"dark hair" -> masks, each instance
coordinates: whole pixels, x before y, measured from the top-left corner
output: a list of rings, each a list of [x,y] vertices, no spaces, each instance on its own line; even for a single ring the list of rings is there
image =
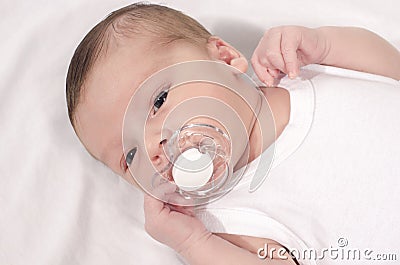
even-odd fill
[[[167,44],[177,40],[184,40],[204,46],[211,35],[200,23],[179,11],[164,6],[142,3],[135,3],[114,11],[110,14],[93,28],[83,39],[76,49],[70,63],[66,79],[66,96],[68,111],[68,115],[72,125],[75,129],[75,111],[80,100],[84,83],[98,58],[106,52],[109,43],[113,37],[130,37],[135,34],[141,34],[148,33],[152,37],[160,44]]]

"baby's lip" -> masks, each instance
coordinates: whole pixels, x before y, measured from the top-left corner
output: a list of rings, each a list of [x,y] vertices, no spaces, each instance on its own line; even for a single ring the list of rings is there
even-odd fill
[[[171,162],[167,162],[169,163],[162,165],[164,166],[158,166],[160,167],[156,168],[157,172],[161,175],[161,177],[169,181],[173,181],[172,172],[172,168],[173,166]]]

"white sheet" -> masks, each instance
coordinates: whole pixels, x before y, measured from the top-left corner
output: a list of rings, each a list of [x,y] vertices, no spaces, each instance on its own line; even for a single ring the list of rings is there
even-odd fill
[[[0,46],[0,202],[0,264],[10,265],[29,264],[35,265],[74,264],[180,264],[173,251],[155,242],[143,231],[142,195],[88,155],[74,134],[67,118],[65,99],[65,77],[69,61],[75,48],[86,32],[110,11],[129,3],[129,1],[95,0],[47,1],[43,0],[31,1],[2,1],[0,11],[1,18],[0,30],[2,38]],[[383,1],[361,0],[316,1],[310,0],[297,1],[283,0],[274,2],[261,0],[245,1],[211,0],[195,1],[171,0],[162,2],[184,11],[199,20],[214,33],[220,35],[243,51],[246,56],[250,55],[263,31],[271,26],[286,24],[296,24],[308,26],[333,25],[364,26],[378,33],[400,47],[400,22],[398,0]]]

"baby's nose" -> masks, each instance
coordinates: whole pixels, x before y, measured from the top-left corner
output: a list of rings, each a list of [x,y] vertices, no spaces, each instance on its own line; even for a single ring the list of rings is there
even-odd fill
[[[168,161],[167,161],[164,149],[164,145],[168,142],[166,141],[168,140],[164,139],[159,142],[155,142],[154,144],[150,144],[149,153],[149,155],[150,159],[154,166],[155,166],[159,169],[160,166],[165,166]]]

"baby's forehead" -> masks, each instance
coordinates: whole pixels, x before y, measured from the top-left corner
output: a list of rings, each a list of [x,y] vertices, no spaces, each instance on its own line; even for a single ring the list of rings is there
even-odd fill
[[[150,41],[144,38],[136,39],[126,38],[125,40],[116,42],[110,42],[107,48],[107,51],[98,58],[94,64],[86,80],[84,89],[98,89],[100,85],[108,86],[105,89],[119,89],[123,83],[129,82],[128,86],[131,88],[135,88],[144,80],[152,74],[157,71],[157,65],[160,61],[157,55],[157,48],[148,42]],[[110,82],[105,82],[106,78]]]

